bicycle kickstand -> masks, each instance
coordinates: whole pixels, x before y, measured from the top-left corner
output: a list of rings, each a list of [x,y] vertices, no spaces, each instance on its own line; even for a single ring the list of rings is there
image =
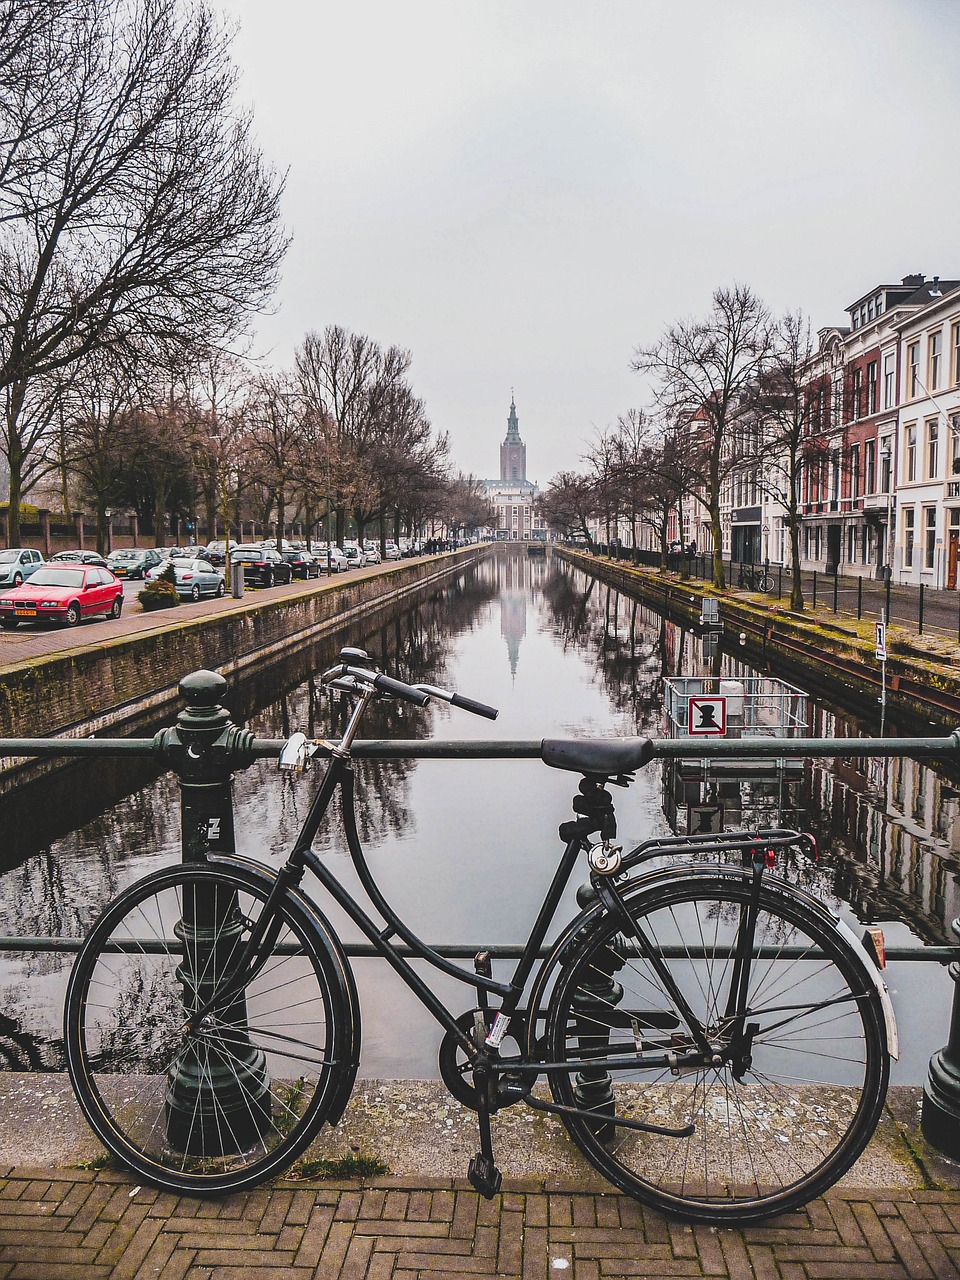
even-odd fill
[[[490,1110],[485,1100],[489,1081],[489,1068],[479,1063],[474,1070],[474,1084],[481,1100],[478,1110],[478,1120],[480,1135],[480,1151],[471,1159],[468,1169],[468,1180],[475,1189],[487,1199],[491,1199],[500,1191],[503,1177],[494,1162],[490,1122]]]

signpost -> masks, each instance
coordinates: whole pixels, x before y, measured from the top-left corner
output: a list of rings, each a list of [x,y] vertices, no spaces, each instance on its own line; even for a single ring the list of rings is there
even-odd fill
[[[884,737],[886,698],[886,663],[887,659],[886,638],[886,628],[885,609],[881,609],[881,619],[876,625],[876,646],[875,655],[877,660],[881,665],[881,715],[880,736]]]
[[[726,698],[714,696],[690,696],[688,700],[688,709],[687,724],[689,734],[693,736],[724,736],[726,732]]]

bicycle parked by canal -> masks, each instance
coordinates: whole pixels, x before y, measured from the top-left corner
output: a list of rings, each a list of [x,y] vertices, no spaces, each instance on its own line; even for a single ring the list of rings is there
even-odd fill
[[[579,776],[571,819],[559,827],[564,849],[512,974],[494,974],[489,953],[479,952],[472,971],[447,959],[413,933],[382,895],[368,866],[357,830],[351,750],[366,708],[377,698],[444,702],[492,719],[497,711],[449,690],[395,680],[376,670],[363,650],[344,649],[322,683],[353,702],[340,740],[314,743],[297,733],[282,748],[280,768],[301,772],[314,756],[328,759],[298,838],[279,872],[237,855],[170,867],[133,884],[106,907],[78,952],[64,1010],[67,1066],[80,1106],[106,1148],[150,1183],[177,1193],[216,1194],[242,1190],[284,1170],[307,1149],[323,1125],[342,1118],[358,1070],[361,1027],[356,984],[342,944],[303,881],[308,870],[426,1007],[440,1025],[439,1072],[452,1096],[477,1114],[479,1148],[467,1171],[472,1186],[488,1197],[500,1190],[490,1118],[506,1106],[523,1105],[558,1116],[587,1160],[621,1191],[671,1215],[722,1225],[755,1221],[798,1207],[831,1186],[862,1153],[880,1117],[897,1038],[893,1013],[879,973],[846,925],[814,898],[775,874],[778,855],[814,855],[812,837],[782,829],[648,839],[626,852],[617,843],[612,785],[626,786],[655,753],[651,740],[546,740],[540,749],[544,764]],[[368,903],[361,905],[311,846],[338,792],[347,846]],[[434,993],[410,961],[420,959],[473,991],[465,1009],[448,1008]],[[584,854],[590,874],[577,917],[557,932],[551,928],[565,888]],[[519,845],[516,874],[527,875]]]
[[[775,577],[762,565],[743,562],[739,564],[738,585],[747,590],[762,593],[769,593],[773,591],[776,585]]]

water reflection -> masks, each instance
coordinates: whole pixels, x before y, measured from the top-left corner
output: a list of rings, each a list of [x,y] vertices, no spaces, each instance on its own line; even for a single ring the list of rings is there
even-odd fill
[[[662,734],[663,677],[687,673],[740,678],[752,674],[739,657],[568,565],[506,549],[414,605],[382,613],[362,631],[330,637],[288,663],[231,688],[228,703],[235,720],[270,738],[297,730],[324,737],[340,729],[347,709],[320,689],[316,676],[346,643],[364,645],[384,668],[405,678],[451,686],[502,709],[496,726],[441,706],[421,710],[389,702],[373,704],[362,737],[532,739],[545,736]],[[383,889],[421,935],[437,943],[516,943],[526,934],[560,850],[556,827],[569,816],[575,780],[532,761],[362,761],[356,771],[360,831]],[[803,861],[782,870],[829,902],[843,903],[847,918],[884,922],[890,942],[952,940],[947,924],[960,909],[957,881],[960,847],[960,781],[951,771],[906,760],[850,759],[806,763],[799,778],[712,779],[698,785],[696,799],[720,798],[728,825],[766,825],[780,818],[816,833],[824,855],[818,867]],[[0,823],[17,834],[5,845],[5,873],[0,881],[0,933],[79,937],[107,899],[144,871],[179,858],[179,813],[176,780],[127,763],[120,767],[78,765],[0,804]],[[60,1066],[59,1015],[68,961],[54,954],[0,955],[0,1056],[10,1065]],[[365,961],[358,964],[365,1030],[363,1074],[400,1077],[435,1074],[436,1029],[384,965]],[[294,839],[318,776],[280,777],[273,762],[261,762],[236,776],[234,788],[238,852],[277,864]],[[950,984],[937,966],[892,970],[891,984],[923,994],[899,1003],[907,1044],[912,1017],[922,1020],[899,1079],[922,1079],[927,1059],[945,1038]],[[685,820],[693,789],[652,767],[616,796],[621,836],[632,841]],[[814,703],[811,732],[819,736],[876,732],[876,727]],[[349,884],[354,880],[335,821],[316,840]],[[469,1005],[468,993],[444,978],[435,984],[458,1007]],[[348,939],[353,932],[329,912]]]

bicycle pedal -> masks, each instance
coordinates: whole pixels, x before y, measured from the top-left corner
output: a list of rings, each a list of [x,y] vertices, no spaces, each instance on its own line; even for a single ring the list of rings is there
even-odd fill
[[[502,1183],[502,1174],[493,1162],[480,1152],[471,1159],[468,1170],[468,1180],[475,1189],[487,1199],[493,1198],[500,1190]]]

